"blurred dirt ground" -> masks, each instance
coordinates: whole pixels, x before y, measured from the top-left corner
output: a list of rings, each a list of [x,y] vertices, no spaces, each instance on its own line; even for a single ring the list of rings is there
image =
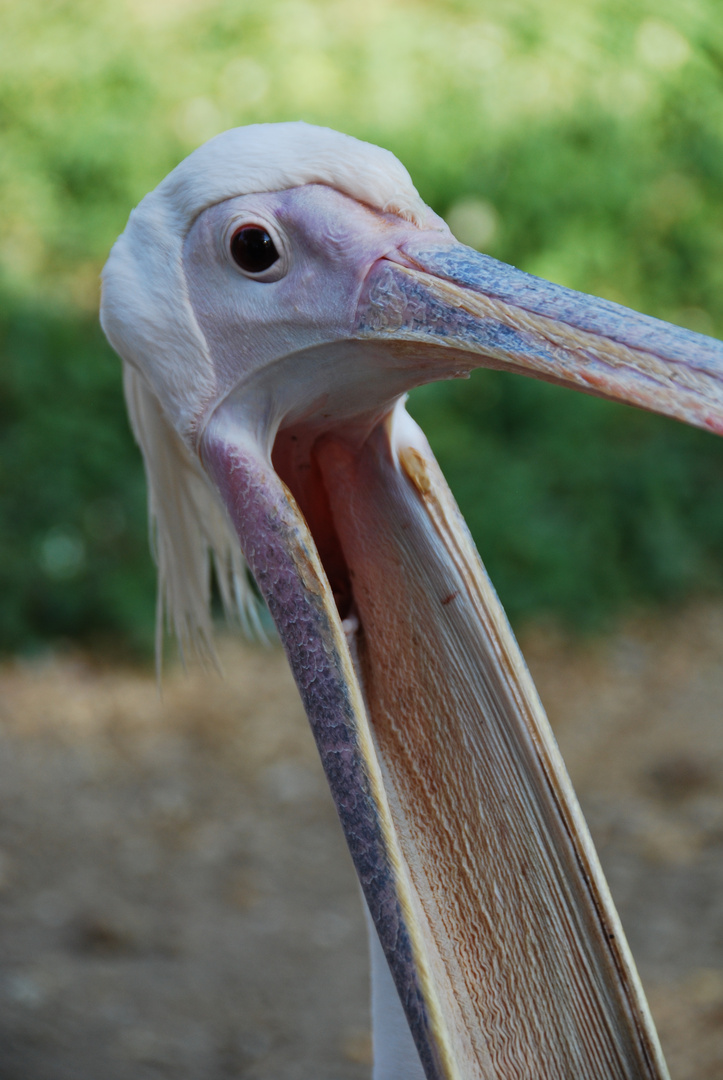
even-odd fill
[[[222,650],[226,675],[167,673],[161,701],[151,672],[107,667],[88,657],[74,655],[0,667],[0,1080],[231,1080],[367,1080],[370,1071],[365,930],[353,872],[291,679],[279,652],[225,641]],[[585,809],[648,992],[674,1080],[720,1080],[723,1069],[723,605],[698,607],[668,618],[631,621],[615,637],[578,645],[540,626],[521,639]]]

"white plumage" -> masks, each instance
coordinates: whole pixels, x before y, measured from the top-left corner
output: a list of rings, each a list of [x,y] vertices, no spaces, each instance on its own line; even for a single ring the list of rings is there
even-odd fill
[[[375,208],[421,225],[435,218],[419,196],[406,169],[389,151],[333,130],[297,122],[234,128],[211,139],[182,161],[132,212],[125,230],[114,245],[102,276],[101,324],[111,344],[124,362],[124,386],[132,429],[144,456],[152,543],[158,571],[157,657],[159,653],[165,613],[182,649],[194,647],[203,654],[213,653],[210,611],[210,568],[213,563],[227,614],[238,616],[245,627],[257,629],[257,604],[249,585],[236,535],[195,454],[205,421],[233,386],[215,366],[189,300],[183,261],[183,243],[192,224],[204,209],[239,195],[283,190],[310,183],[325,184]]]

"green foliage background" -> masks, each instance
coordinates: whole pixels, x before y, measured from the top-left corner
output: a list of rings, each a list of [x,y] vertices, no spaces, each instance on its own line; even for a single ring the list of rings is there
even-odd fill
[[[197,144],[230,125],[300,117],[388,146],[406,163],[426,200],[449,219],[461,238],[529,271],[711,334],[723,334],[723,29],[718,0],[163,0],[5,0],[0,13],[0,649],[22,649],[62,636],[117,640],[142,650],[150,639],[155,587],[147,549],[142,468],[126,427],[117,363],[96,328],[97,280],[104,258],[133,205]],[[514,617],[549,611],[580,625],[595,625],[631,603],[673,601],[723,585],[723,441],[669,422],[518,378],[480,372],[471,382],[424,388],[411,401],[446,471],[503,600]]]

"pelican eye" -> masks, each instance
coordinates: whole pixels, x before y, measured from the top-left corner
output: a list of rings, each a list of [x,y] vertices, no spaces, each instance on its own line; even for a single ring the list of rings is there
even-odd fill
[[[238,266],[247,273],[257,274],[266,270],[279,260],[279,254],[269,233],[260,226],[249,225],[241,227],[233,234],[230,244],[230,250],[232,257]]]

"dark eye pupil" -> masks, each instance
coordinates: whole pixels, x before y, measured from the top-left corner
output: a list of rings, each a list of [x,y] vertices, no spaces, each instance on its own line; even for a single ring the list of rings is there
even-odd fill
[[[267,231],[257,226],[246,226],[239,229],[232,237],[230,248],[233,259],[244,271],[251,273],[259,273],[267,269],[279,259],[279,255],[271,237]]]

